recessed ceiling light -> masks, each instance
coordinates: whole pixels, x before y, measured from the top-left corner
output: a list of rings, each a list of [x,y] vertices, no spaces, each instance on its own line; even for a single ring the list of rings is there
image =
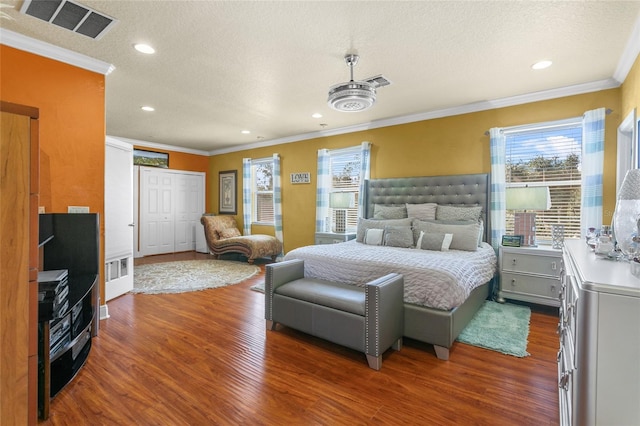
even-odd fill
[[[532,65],[532,69],[537,70],[539,70],[547,68],[552,65],[552,61],[548,60],[542,60]]]
[[[138,51],[142,53],[148,54],[152,54],[155,53],[155,49],[152,47],[146,44],[139,43],[134,45],[134,48]]]
[[[143,106],[140,108],[144,111],[151,112],[155,111],[155,108],[154,108],[150,106]]]
[[[312,113],[312,118],[322,118],[322,114],[318,113],[314,113],[313,115]]]
[[[241,133],[244,134],[250,134],[250,131],[248,130],[242,130]]]

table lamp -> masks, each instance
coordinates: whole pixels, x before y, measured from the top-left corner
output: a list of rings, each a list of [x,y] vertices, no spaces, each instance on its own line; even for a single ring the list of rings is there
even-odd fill
[[[334,232],[339,233],[346,233],[346,219],[347,213],[346,209],[355,207],[355,194],[351,192],[334,192],[330,194],[329,207],[335,210],[335,228]]]
[[[514,215],[514,235],[523,235],[523,246],[536,246],[536,241],[535,236],[536,226],[535,221],[536,217],[536,213],[531,211],[547,210],[551,208],[550,193],[548,186],[543,186],[527,187],[512,187],[506,188],[506,209],[511,210],[518,210]]]

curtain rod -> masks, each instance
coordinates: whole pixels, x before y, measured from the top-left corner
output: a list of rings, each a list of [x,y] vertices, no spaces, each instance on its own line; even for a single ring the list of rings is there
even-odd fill
[[[605,112],[606,115],[608,115],[614,111],[611,109],[606,109]],[[488,130],[484,132],[485,137],[490,135],[490,130],[489,132]],[[517,126],[512,126],[515,127],[519,127]]]

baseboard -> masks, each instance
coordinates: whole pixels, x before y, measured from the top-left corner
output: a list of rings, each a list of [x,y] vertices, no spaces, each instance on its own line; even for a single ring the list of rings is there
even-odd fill
[[[105,304],[100,306],[100,320],[107,319],[110,317],[108,311],[108,306]]]

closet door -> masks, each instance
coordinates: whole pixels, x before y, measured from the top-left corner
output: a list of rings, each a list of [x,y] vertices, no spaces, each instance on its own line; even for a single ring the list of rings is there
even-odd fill
[[[175,249],[177,252],[195,250],[196,240],[197,225],[204,211],[204,174],[198,173],[186,173],[184,174],[177,174],[175,180],[176,206],[176,234]]]
[[[173,253],[175,248],[174,194],[173,189],[175,174],[167,171],[150,168],[141,168],[140,179],[140,229],[141,251],[143,256],[168,253]]]

